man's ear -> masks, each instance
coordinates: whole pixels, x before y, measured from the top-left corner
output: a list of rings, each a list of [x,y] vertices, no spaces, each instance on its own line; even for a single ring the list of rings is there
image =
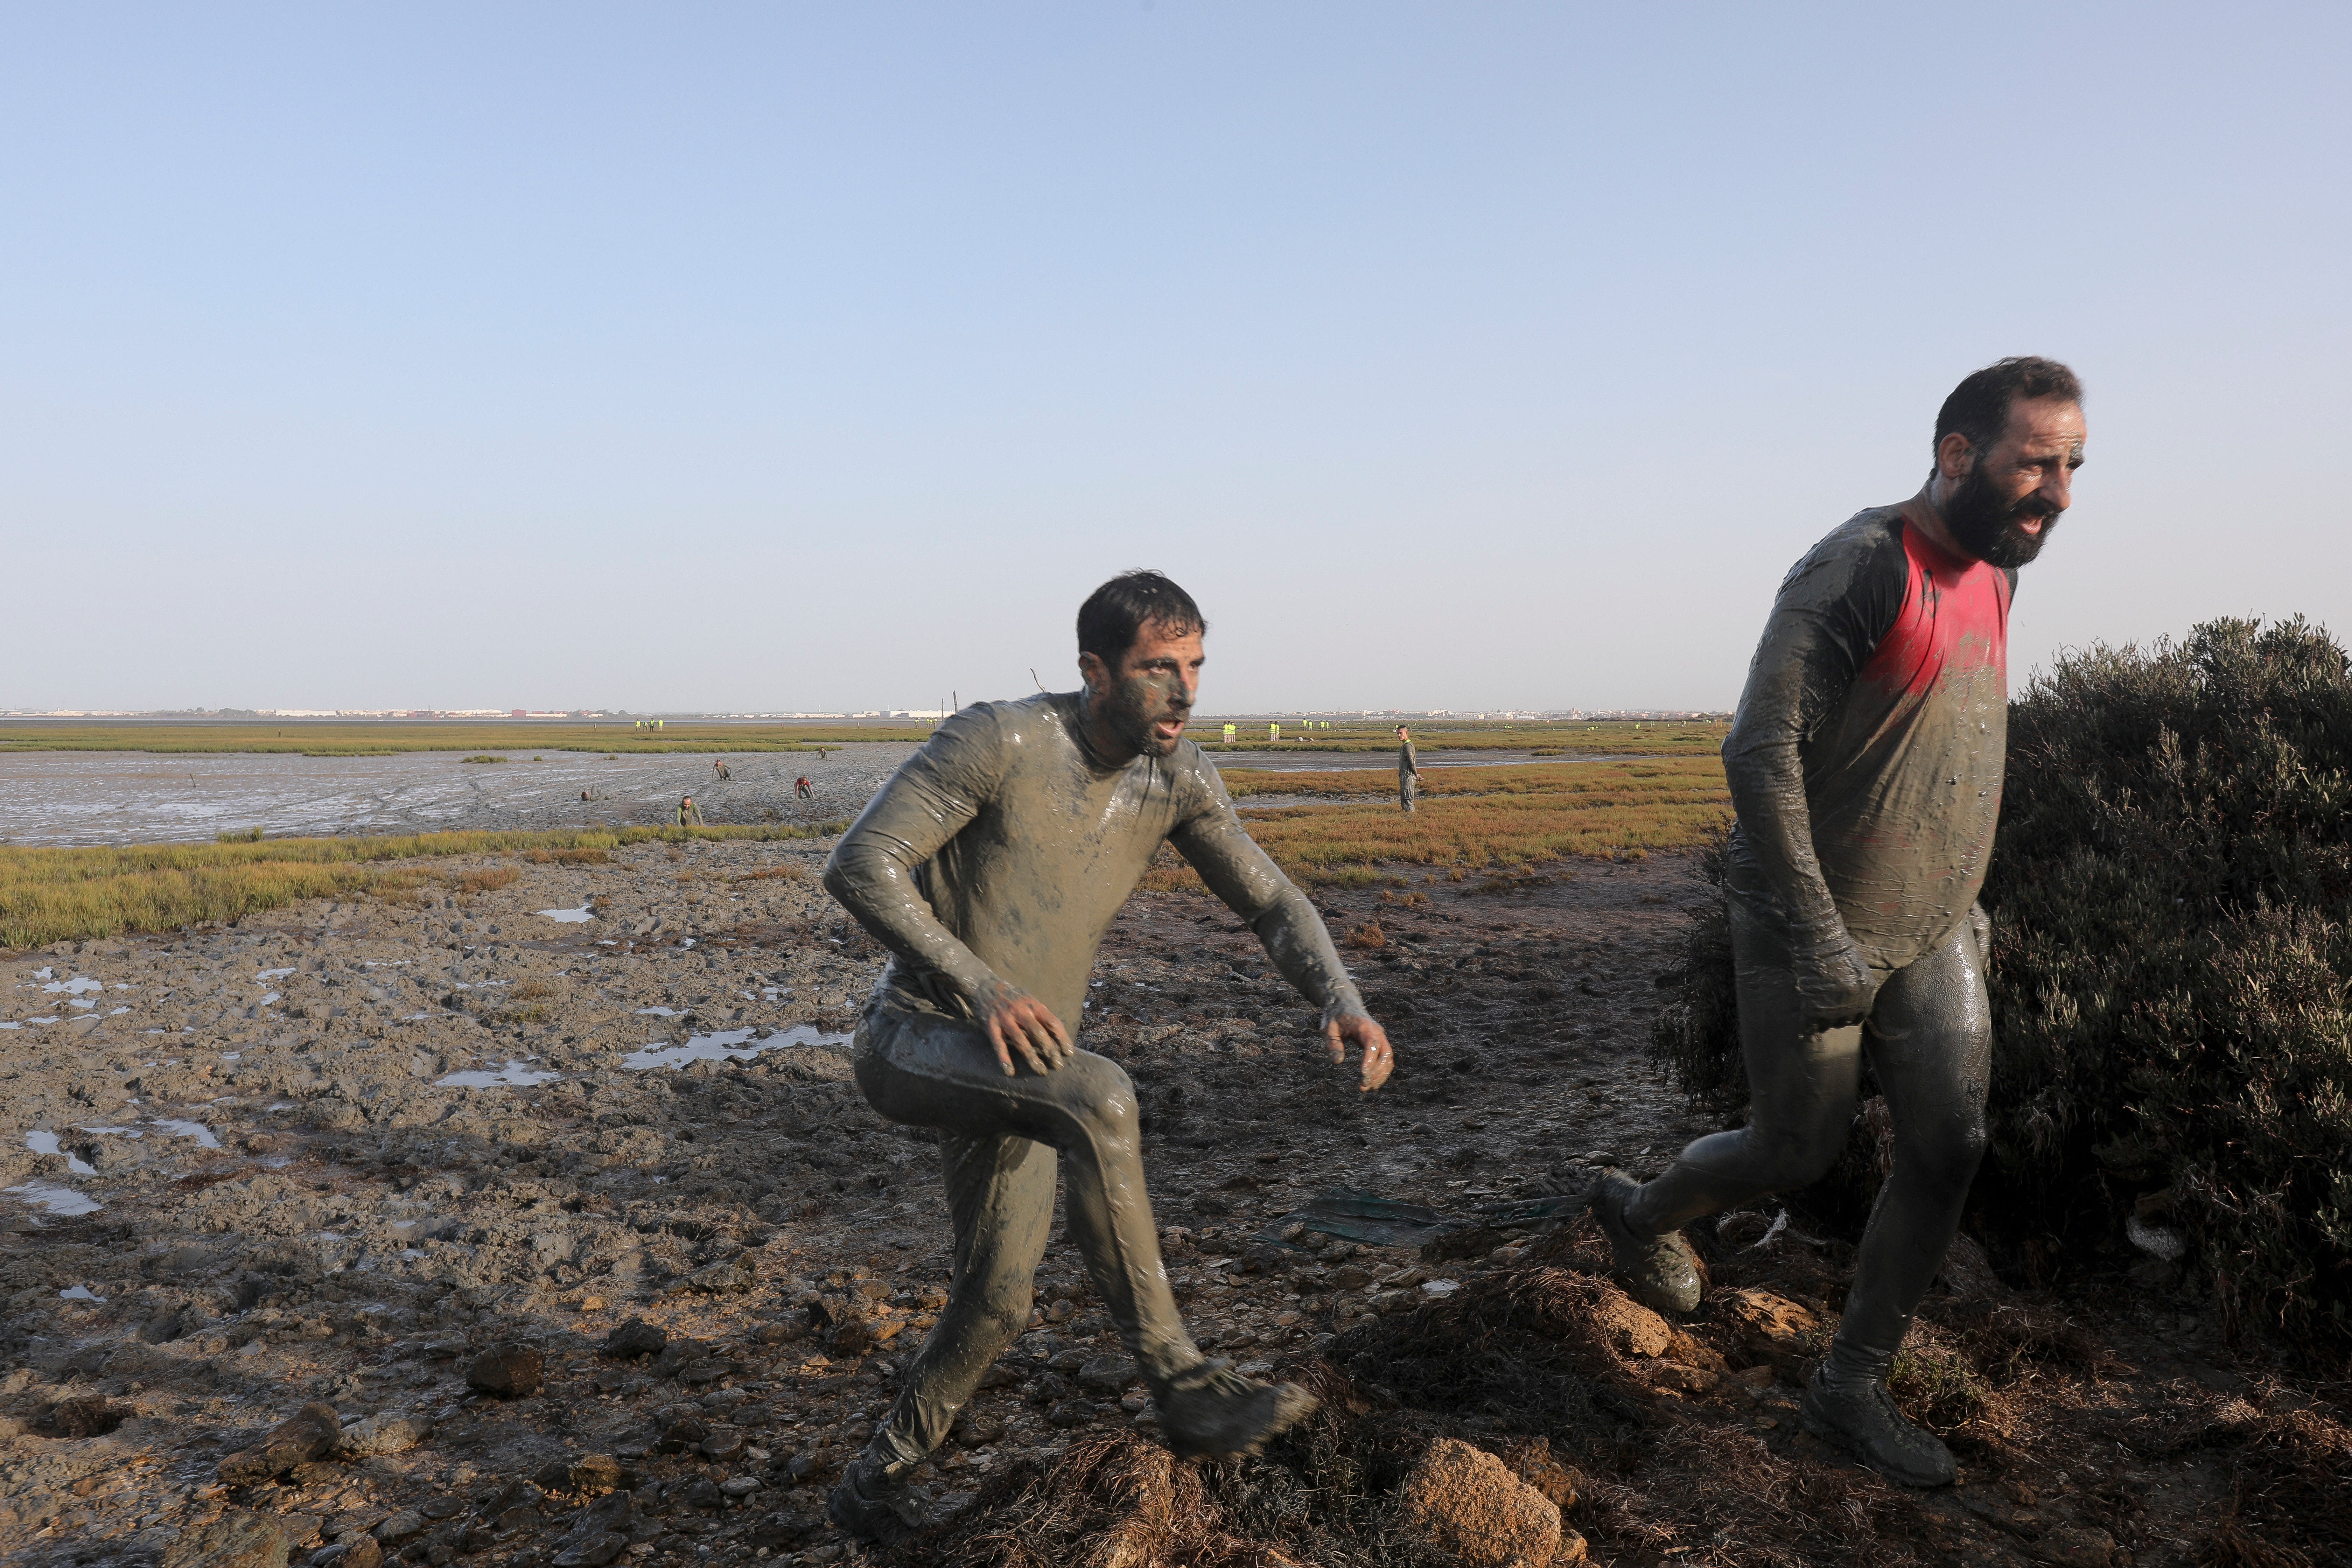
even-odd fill
[[[1097,654],[1087,651],[1079,653],[1077,664],[1082,681],[1090,692],[1099,693],[1107,689],[1109,681],[1109,669]]]
[[[1956,430],[1948,433],[1937,442],[1936,452],[1938,473],[1946,479],[1955,480],[1966,478],[1972,469],[1976,456],[1975,450],[1966,436]]]

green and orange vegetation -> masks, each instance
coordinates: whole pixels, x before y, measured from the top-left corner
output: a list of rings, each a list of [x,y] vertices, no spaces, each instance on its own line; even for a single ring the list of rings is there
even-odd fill
[[[1395,805],[1395,778],[1381,771],[1271,773],[1234,770],[1225,780],[1237,799],[1257,795],[1338,796],[1336,801],[1243,808],[1251,836],[1297,881],[1309,886],[1362,886],[1504,871],[1572,858],[1616,858],[1696,847],[1728,817],[1728,799],[1719,760],[1707,755],[1429,770],[1418,811],[1407,816]],[[1199,879],[1171,851],[1164,851],[1144,884],[1161,890],[1198,889]]]
[[[454,832],[408,836],[234,840],[215,844],[51,848],[0,847],[0,948],[11,949],[234,920],[303,899],[412,895],[432,874],[415,862],[452,857],[502,854],[536,864],[597,864],[615,847],[651,841],[802,839],[839,833],[845,823],[806,826],[650,827],[544,832]],[[469,869],[452,879],[455,890],[470,893],[509,884],[516,875],[511,866]]]
[[[1420,754],[1453,750],[1527,751],[1538,755],[1711,755],[1720,749],[1727,725],[1711,721],[1607,721],[1525,720],[1516,721],[1406,721]],[[1393,721],[1339,721],[1329,730],[1300,730],[1298,721],[1282,721],[1283,739],[1268,740],[1265,721],[1237,721],[1237,736],[1230,743],[1221,739],[1222,721],[1196,719],[1190,732],[1204,751],[1219,755],[1256,752],[1394,752]]]
[[[930,733],[928,724],[856,725],[673,723],[660,730],[639,729],[627,720],[499,723],[390,720],[351,721],[73,723],[21,721],[0,727],[0,752],[53,751],[179,753],[282,753],[323,756],[385,755],[423,752],[472,752],[467,762],[507,761],[487,753],[499,750],[637,754],[782,752],[831,749],[851,742],[920,742]]]

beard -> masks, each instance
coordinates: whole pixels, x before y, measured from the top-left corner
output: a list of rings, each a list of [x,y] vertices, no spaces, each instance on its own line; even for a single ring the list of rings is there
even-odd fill
[[[1981,463],[1959,484],[1944,509],[1944,521],[1956,541],[1975,556],[1996,568],[2015,569],[2033,562],[2053,531],[2060,516],[2032,492],[2015,502],[2003,502],[1994,492]],[[2031,532],[2022,525],[2038,520],[2039,530]]]
[[[1188,718],[1191,704],[1171,701],[1150,681],[1118,681],[1101,700],[1100,710],[1107,727],[1126,745],[1140,754],[1160,757],[1171,755],[1183,738],[1181,732],[1173,738],[1164,738],[1156,731],[1155,723],[1163,720],[1180,721]]]

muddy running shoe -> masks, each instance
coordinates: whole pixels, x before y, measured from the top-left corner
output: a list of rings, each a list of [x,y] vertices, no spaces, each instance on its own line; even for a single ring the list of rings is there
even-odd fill
[[[848,1466],[827,1500],[827,1517],[845,1532],[866,1542],[887,1544],[901,1541],[920,1528],[925,1521],[922,1502],[904,1481],[891,1481],[881,1463],[862,1456]]]
[[[1604,1170],[1590,1201],[1591,1212],[1612,1247],[1616,1269],[1639,1300],[1657,1311],[1685,1314],[1697,1308],[1706,1281],[1699,1259],[1679,1231],[1646,1237],[1634,1232],[1625,1221],[1624,1207],[1640,1188],[1620,1170]]]
[[[1947,1446],[1932,1434],[1902,1418],[1883,1382],[1873,1379],[1855,1384],[1831,1385],[1818,1370],[1809,1382],[1799,1407],[1799,1421],[1806,1431],[1856,1457],[1872,1468],[1905,1485],[1927,1489],[1951,1484],[1957,1477],[1957,1463]]]
[[[1270,1385],[1240,1375],[1226,1360],[1208,1361],[1177,1374],[1167,1388],[1156,1394],[1155,1403],[1162,1434],[1178,1457],[1220,1458],[1256,1454],[1267,1441],[1304,1418],[1319,1403],[1313,1395],[1291,1384]]]

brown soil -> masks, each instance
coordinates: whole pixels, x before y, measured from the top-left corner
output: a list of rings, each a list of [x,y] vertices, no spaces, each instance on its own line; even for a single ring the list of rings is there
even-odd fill
[[[79,974],[112,986],[82,1018],[0,1035],[8,1093],[0,1186],[69,1188],[104,1205],[79,1217],[0,1208],[0,1563],[148,1563],[196,1526],[239,1510],[281,1521],[299,1562],[376,1538],[412,1562],[537,1564],[602,1543],[625,1564],[827,1563],[860,1554],[821,1521],[823,1489],[864,1436],[945,1287],[946,1225],[924,1141],[881,1123],[857,1097],[837,1044],[793,1045],[744,1062],[628,1069],[622,1051],[717,1030],[840,1030],[879,957],[803,876],[822,845],[624,850],[611,868],[538,867],[456,906],[304,905],[223,931],[18,955],[0,963],[10,1017],[85,998],[39,989]],[[1536,879],[1318,895],[1400,1050],[1397,1081],[1370,1098],[1320,1058],[1310,1016],[1221,906],[1183,894],[1139,895],[1103,950],[1088,1038],[1136,1076],[1171,1277],[1204,1345],[1317,1387],[1325,1408],[1261,1461],[1198,1468],[1157,1459],[1146,1400],[1074,1369],[1117,1348],[1067,1247],[1048,1254],[1036,1321],[924,1477],[940,1526],[891,1555],[910,1563],[1429,1563],[1388,1500],[1433,1437],[1466,1439],[1555,1497],[1601,1563],[2346,1562],[2344,1387],[2217,1342],[2201,1304],[2118,1274],[2089,1296],[2048,1299],[1967,1247],[1922,1314],[1897,1391],[1962,1457],[1963,1484],[1924,1496],[1882,1482],[1796,1429],[1794,1393],[1835,1319],[1851,1238],[1821,1215],[1771,1205],[1698,1231],[1716,1286],[1706,1310],[1670,1331],[1615,1292],[1589,1226],[1460,1232],[1423,1251],[1264,1232],[1318,1193],[1352,1187],[1477,1219],[1476,1205],[1577,1187],[1603,1155],[1645,1171],[1708,1126],[1647,1065],[1646,1027],[1699,881],[1684,858],[1660,856]],[[310,1460],[272,1481],[223,1485],[218,1465],[315,1400],[341,1415],[430,1423],[419,1446]],[[443,1086],[450,1072],[513,1062],[556,1075],[537,1086]],[[474,1391],[529,1358],[541,1357],[541,1391],[510,1400]],[[667,1332],[631,1358],[599,1349],[635,1318]],[[601,919],[565,926],[532,914],[603,898]],[[222,1147],[166,1133],[163,1120],[202,1121]]]

